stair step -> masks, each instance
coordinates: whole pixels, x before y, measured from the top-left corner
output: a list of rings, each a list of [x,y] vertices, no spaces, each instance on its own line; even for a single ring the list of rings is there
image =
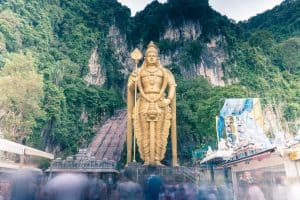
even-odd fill
[[[96,131],[97,133],[92,142],[90,143],[89,148],[89,152],[97,158],[95,159],[105,159],[103,158],[112,159],[118,161],[120,160],[121,154],[122,149],[123,151],[123,146],[125,142],[126,138],[127,128],[126,130],[127,122],[127,112],[126,110],[123,110],[116,112],[116,115],[107,120],[104,124],[100,129]]]

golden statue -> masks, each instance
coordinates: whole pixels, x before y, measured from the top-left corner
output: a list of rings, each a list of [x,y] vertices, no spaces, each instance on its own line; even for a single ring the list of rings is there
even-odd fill
[[[152,42],[150,42],[145,53],[145,58],[141,67],[137,70],[137,64],[142,55],[137,48],[132,52],[131,57],[136,61],[136,68],[129,77],[128,82],[128,88],[127,101],[128,105],[127,140],[127,163],[132,162],[132,132],[134,132],[133,147],[135,151],[135,139],[137,144],[141,159],[144,161],[144,165],[162,165],[161,162],[164,158],[170,129],[171,127],[172,155],[172,162],[173,166],[178,166],[177,159],[176,123],[176,85],[174,77],[171,72],[160,64],[158,50],[157,46]],[[135,152],[134,155],[133,161],[135,161]]]

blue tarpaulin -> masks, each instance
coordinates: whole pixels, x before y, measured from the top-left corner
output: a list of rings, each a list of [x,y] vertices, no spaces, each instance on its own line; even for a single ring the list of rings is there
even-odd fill
[[[220,112],[218,123],[218,133],[219,139],[222,138],[223,134],[223,130],[225,123],[225,116],[229,116],[228,115],[232,116],[236,116],[240,115],[245,111],[251,111],[253,108],[253,99],[251,98],[248,98],[244,99],[226,99],[222,108]]]
[[[234,146],[239,145],[240,142],[245,143],[252,143],[266,147],[270,146],[270,141],[264,133],[262,125],[256,119],[258,113],[251,112],[255,109],[260,109],[259,103],[259,99],[257,105],[254,105],[254,98],[237,98],[235,99],[226,99],[222,108],[219,115],[217,128],[218,134],[218,139],[225,138]],[[233,122],[230,121],[225,123],[225,119],[228,117],[233,117]],[[223,136],[224,129],[225,127],[226,136]],[[253,106],[259,106],[259,107],[255,108]]]

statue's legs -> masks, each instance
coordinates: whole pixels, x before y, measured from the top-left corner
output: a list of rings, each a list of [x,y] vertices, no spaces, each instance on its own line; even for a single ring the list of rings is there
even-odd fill
[[[144,165],[162,165],[161,162],[164,158],[166,150],[167,140],[169,134],[170,126],[170,122],[171,116],[169,107],[160,107],[155,103],[149,104],[146,102],[140,101],[139,108],[138,117],[136,117],[135,126],[135,134],[136,132],[138,146],[141,158],[144,162]]]
[[[155,165],[161,165],[160,161],[162,160],[161,155],[164,143],[162,139],[163,139],[163,132],[162,132],[164,121],[164,114],[161,114],[158,121],[156,121],[155,126],[155,159]]]
[[[142,113],[140,115],[140,121],[142,129],[141,131],[142,139],[142,146],[141,148],[143,152],[144,158],[144,165],[149,165],[150,163],[150,129],[149,124],[146,120],[146,115]]]

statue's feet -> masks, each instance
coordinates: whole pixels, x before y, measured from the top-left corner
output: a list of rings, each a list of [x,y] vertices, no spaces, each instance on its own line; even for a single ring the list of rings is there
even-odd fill
[[[166,166],[164,165],[159,161],[155,161],[155,165],[158,166]]]
[[[146,166],[151,166],[149,165],[154,166],[166,166],[163,164],[159,161],[152,162],[151,165],[149,161],[145,161],[143,165]]]

